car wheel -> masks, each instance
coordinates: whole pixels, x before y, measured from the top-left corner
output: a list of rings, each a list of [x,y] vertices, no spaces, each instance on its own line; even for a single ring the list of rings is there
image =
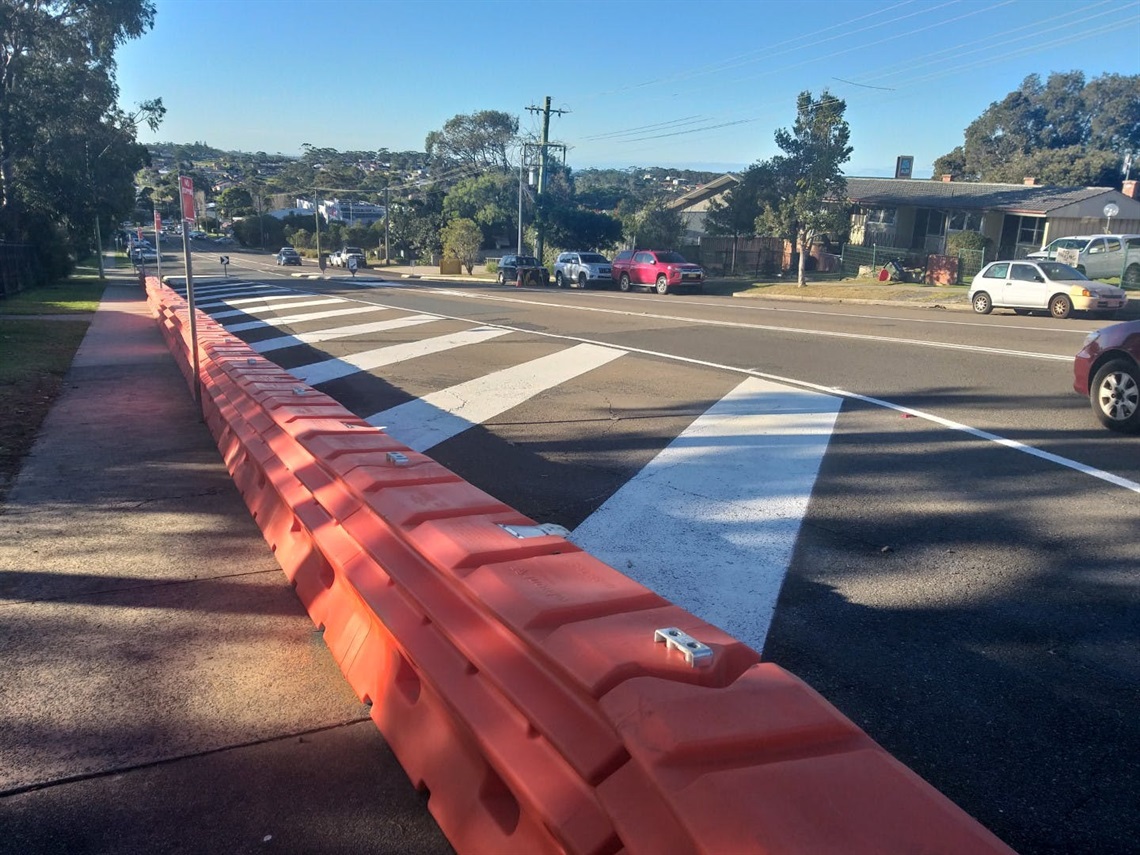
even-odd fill
[[[505,285],[506,281],[505,273],[503,271],[499,271],[497,279],[499,285]]]
[[[1116,431],[1132,433],[1140,430],[1140,369],[1132,362],[1122,359],[1109,361],[1097,371],[1090,387],[1090,402],[1096,416],[1105,427]]]
[[[556,286],[559,288],[565,288],[565,280],[561,271],[557,271],[555,277]]]
[[[1060,319],[1065,319],[1069,317],[1072,311],[1072,303],[1068,296],[1062,294],[1058,294],[1051,298],[1049,305],[1050,314],[1055,318]]]
[[[619,283],[619,289],[623,292],[629,292],[631,289],[631,283],[629,275],[625,273],[623,273],[620,278]]]
[[[1121,282],[1122,286],[1130,288],[1140,288],[1140,264],[1130,264],[1123,274]]]
[[[585,273],[580,273],[578,279],[578,288],[585,290],[587,287],[588,280]]]
[[[1079,264],[1076,266],[1076,270],[1082,274],[1086,274],[1086,269],[1084,265]]]
[[[977,292],[973,298],[972,305],[975,312],[983,315],[991,313],[993,307],[991,297],[985,292]]]
[[[659,295],[665,295],[669,293],[669,287],[667,277],[664,275],[659,275],[656,280],[655,289]]]

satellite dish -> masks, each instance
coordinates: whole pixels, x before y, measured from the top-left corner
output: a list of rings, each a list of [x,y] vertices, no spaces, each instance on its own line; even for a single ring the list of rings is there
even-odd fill
[[[1119,209],[1118,205],[1112,202],[1110,202],[1104,206],[1103,211],[1104,215],[1108,218],[1111,218],[1119,214]]]

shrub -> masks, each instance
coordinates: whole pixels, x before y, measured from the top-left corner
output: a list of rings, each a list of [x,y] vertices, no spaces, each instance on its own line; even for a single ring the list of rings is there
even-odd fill
[[[987,251],[992,243],[991,239],[976,231],[959,231],[949,233],[946,243],[948,255],[956,255],[962,250]]]

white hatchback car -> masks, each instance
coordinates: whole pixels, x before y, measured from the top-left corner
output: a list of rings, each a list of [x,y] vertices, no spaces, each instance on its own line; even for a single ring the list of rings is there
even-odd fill
[[[1125,307],[1128,295],[1120,288],[1090,280],[1083,274],[1069,265],[1053,261],[1025,261],[997,261],[987,264],[974,278],[968,296],[973,309],[980,314],[988,314],[996,307],[1012,308],[1019,315],[1035,310],[1046,310],[1057,319],[1067,318],[1074,311],[1114,314]]]

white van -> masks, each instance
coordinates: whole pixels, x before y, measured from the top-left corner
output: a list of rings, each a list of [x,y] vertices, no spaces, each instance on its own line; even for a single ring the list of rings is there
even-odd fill
[[[1140,235],[1130,234],[1122,235],[1100,234],[1082,236],[1078,235],[1057,238],[1037,252],[1029,253],[1027,258],[1033,260],[1056,260],[1058,250],[1076,250],[1078,255],[1075,263],[1067,262],[1091,279],[1104,279],[1123,276],[1127,249],[1131,249],[1127,257],[1135,258]]]

